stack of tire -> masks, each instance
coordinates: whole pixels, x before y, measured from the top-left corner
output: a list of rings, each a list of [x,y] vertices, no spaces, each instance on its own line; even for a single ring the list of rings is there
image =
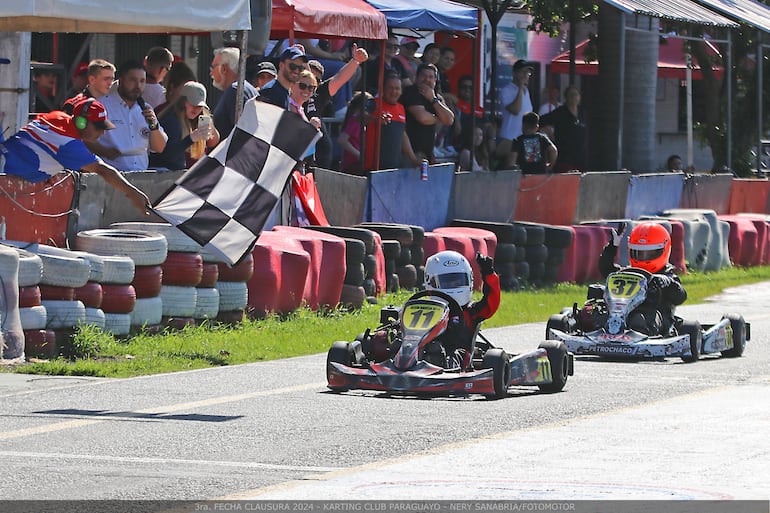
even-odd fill
[[[75,332],[78,327],[86,323],[86,316],[85,305],[80,301],[75,299],[75,289],[85,286],[89,280],[91,268],[88,261],[70,254],[65,250],[40,245],[37,249],[37,253],[43,264],[42,276],[39,284],[41,303],[45,310],[45,328],[55,331],[57,338],[57,345],[60,350],[66,346],[68,340]]]
[[[46,327],[46,311],[41,302],[41,292],[39,286],[43,270],[43,263],[39,256],[31,252],[21,249],[17,249],[19,256],[18,285],[19,289],[19,311],[21,324],[25,339],[25,356],[51,358],[58,354],[56,339],[56,333]]]
[[[520,273],[525,273],[529,277],[529,269],[524,248],[527,234],[526,228],[509,223],[458,219],[454,219],[449,226],[456,226],[483,229],[494,233],[497,239],[494,257],[495,270],[500,277],[501,289],[509,291],[517,290],[520,286]]]
[[[227,324],[237,324],[242,322],[248,302],[248,288],[247,283],[254,274],[254,257],[249,253],[233,266],[218,261],[218,278],[215,287],[219,295],[219,306],[216,321]]]
[[[567,249],[572,245],[574,237],[574,231],[571,227],[550,225],[544,225],[545,232],[544,243],[547,248],[547,257],[545,261],[545,267],[543,279],[543,283],[548,284],[556,283],[559,270],[564,262]]]
[[[421,226],[401,224],[366,222],[357,226],[377,232],[382,239],[382,246],[384,255],[386,275],[386,288],[388,292],[394,292],[400,289],[411,290],[422,285],[424,274],[424,254],[423,250],[424,230]]]
[[[102,309],[105,314],[105,330],[117,336],[129,335],[133,327],[157,325],[157,309],[160,305],[161,299],[152,299],[157,289],[158,266],[165,262],[168,252],[167,241],[163,235],[139,230],[117,228],[88,230],[79,232],[76,238],[76,247],[80,250],[103,256],[104,270],[101,284],[103,291]],[[139,310],[135,311],[137,304],[137,294],[134,283],[142,290],[141,295],[150,301],[142,302]],[[140,270],[137,280],[137,269]]]
[[[340,303],[348,308],[359,309],[365,300],[375,301],[378,294],[377,279],[377,257],[378,243],[374,232],[368,229],[356,227],[326,226],[310,226],[306,228],[342,237],[345,241],[346,253],[346,272],[343,284]]]

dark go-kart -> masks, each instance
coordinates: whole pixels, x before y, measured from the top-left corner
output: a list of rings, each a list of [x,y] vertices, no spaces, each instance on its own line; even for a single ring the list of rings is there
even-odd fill
[[[685,362],[695,362],[704,354],[720,353],[728,358],[741,356],[750,337],[750,325],[738,314],[725,314],[717,324],[703,325],[696,321],[687,321],[675,316],[667,331],[659,335],[648,335],[630,328],[628,322],[633,310],[644,302],[648,294],[661,293],[650,285],[651,274],[644,269],[628,268],[609,274],[605,285],[590,285],[587,299],[582,309],[575,303],[571,309],[567,308],[549,318],[546,329],[546,338],[564,342],[569,351],[577,355],[592,355],[621,359],[663,359],[669,357],[679,357]]]
[[[356,389],[420,395],[463,395],[480,394],[492,399],[506,397],[510,386],[537,386],[543,392],[558,392],[563,389],[569,376],[573,374],[573,357],[561,341],[543,341],[536,350],[510,357],[503,349],[494,347],[478,330],[474,336],[474,350],[471,368],[461,368],[447,353],[440,339],[452,318],[463,315],[461,307],[451,296],[439,291],[424,290],[414,294],[401,308],[389,307],[381,309],[381,324],[374,332],[388,333],[387,337],[373,337],[369,330],[352,342],[334,342],[327,355],[327,387],[336,393]]]

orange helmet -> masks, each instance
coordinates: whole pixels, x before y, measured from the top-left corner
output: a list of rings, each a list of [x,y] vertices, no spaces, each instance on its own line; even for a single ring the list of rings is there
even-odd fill
[[[651,273],[655,273],[663,269],[668,262],[671,251],[671,238],[669,233],[666,228],[659,224],[654,222],[643,222],[633,228],[629,236],[628,244],[629,250],[629,258],[631,266],[643,269]]]

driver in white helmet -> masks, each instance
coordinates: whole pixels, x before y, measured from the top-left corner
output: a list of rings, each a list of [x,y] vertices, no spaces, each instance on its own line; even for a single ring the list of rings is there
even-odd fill
[[[473,272],[467,259],[456,251],[443,251],[428,257],[425,267],[425,285],[427,289],[441,291],[453,297],[462,308],[463,312],[462,318],[456,317],[450,318],[446,333],[441,336],[446,352],[450,356],[452,365],[465,369],[470,368],[473,352],[473,338],[477,327],[482,321],[491,317],[498,310],[501,295],[499,277],[494,270],[493,261],[491,257],[477,253],[476,258],[483,280],[483,296],[478,302],[472,302],[473,282]]]

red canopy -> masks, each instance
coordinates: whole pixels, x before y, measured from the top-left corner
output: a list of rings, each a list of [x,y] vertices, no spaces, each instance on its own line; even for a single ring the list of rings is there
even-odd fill
[[[659,46],[658,77],[684,79],[686,78],[686,58],[683,39],[671,37],[661,42]],[[582,75],[598,75],[598,61],[592,61],[586,64],[584,53],[589,40],[584,40],[576,46],[576,73]],[[555,57],[551,62],[551,73],[569,73],[570,52],[568,51]],[[711,42],[705,41],[706,51],[710,58],[721,61],[721,54]],[[693,59],[692,79],[702,79],[702,74],[697,62]],[[714,65],[712,69],[720,79],[724,70],[721,66]]]
[[[272,0],[271,39],[282,39],[294,37],[354,38],[382,40],[387,39],[387,22],[384,14],[374,8],[363,0]]]

